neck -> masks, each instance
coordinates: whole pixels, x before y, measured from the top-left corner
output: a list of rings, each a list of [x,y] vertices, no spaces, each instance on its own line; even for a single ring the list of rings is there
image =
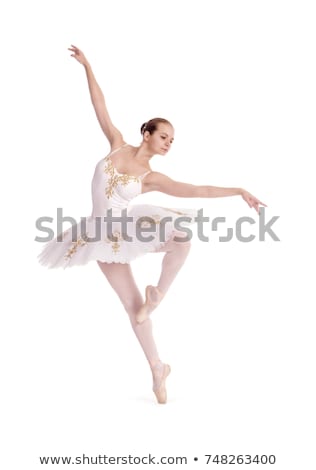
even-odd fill
[[[145,165],[143,166],[149,165],[150,160],[154,155],[154,153],[146,146],[142,144],[136,149],[136,152],[134,156],[134,157],[139,163]]]

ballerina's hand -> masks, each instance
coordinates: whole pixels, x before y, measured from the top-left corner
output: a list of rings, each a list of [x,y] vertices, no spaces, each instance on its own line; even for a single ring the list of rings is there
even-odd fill
[[[88,63],[88,62],[85,56],[81,50],[75,46],[73,45],[72,44],[70,48],[67,49],[73,52],[73,54],[71,54],[71,57],[74,57],[77,61],[83,65],[87,65]]]
[[[268,206],[259,200],[254,196],[248,192],[244,190],[242,190],[241,196],[247,203],[250,208],[254,207],[256,211],[259,215],[260,211],[259,206],[263,206],[267,207]]]

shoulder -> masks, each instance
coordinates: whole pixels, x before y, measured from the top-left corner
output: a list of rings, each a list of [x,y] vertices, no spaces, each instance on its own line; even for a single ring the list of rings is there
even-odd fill
[[[167,188],[172,185],[173,181],[173,180],[166,175],[162,173],[155,171],[150,171],[146,176],[144,180],[144,186],[147,192],[148,191],[160,191]]]
[[[171,179],[168,176],[160,172],[156,171],[150,171],[150,172],[147,177],[148,181],[158,181],[167,179]]]
[[[127,145],[121,133],[115,133],[112,137],[111,141],[110,142],[110,151],[111,153]]]
[[[109,155],[116,154],[116,153],[121,154],[121,150],[122,152],[122,154],[126,155],[134,149],[134,147],[126,142],[125,142],[124,138],[116,140],[111,146],[111,149]]]

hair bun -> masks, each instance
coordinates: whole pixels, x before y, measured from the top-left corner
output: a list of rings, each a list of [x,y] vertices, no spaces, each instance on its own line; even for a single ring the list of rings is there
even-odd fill
[[[141,134],[144,134],[145,130],[146,130],[147,122],[146,122],[142,124],[141,129]]]

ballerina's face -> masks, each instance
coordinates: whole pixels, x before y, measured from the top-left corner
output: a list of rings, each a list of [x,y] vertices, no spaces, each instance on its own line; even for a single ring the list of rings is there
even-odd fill
[[[174,140],[174,131],[173,127],[169,124],[163,123],[159,123],[157,126],[157,130],[152,133],[151,135],[148,133],[147,137],[152,151],[156,154],[165,155],[169,151],[172,144]]]

